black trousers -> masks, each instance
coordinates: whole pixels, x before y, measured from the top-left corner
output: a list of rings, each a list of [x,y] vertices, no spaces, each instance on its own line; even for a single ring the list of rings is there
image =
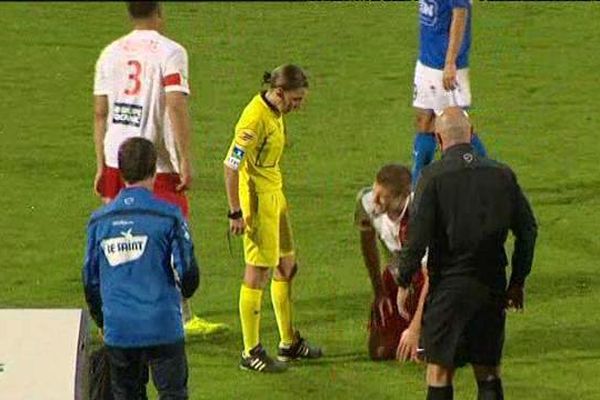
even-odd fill
[[[173,400],[188,399],[187,387],[188,371],[184,341],[178,343],[138,348],[125,348],[106,346],[109,355],[112,391],[115,400],[138,400],[143,399],[140,389],[145,387],[147,380],[147,371],[146,364],[150,369],[153,381],[158,392],[160,400]]]

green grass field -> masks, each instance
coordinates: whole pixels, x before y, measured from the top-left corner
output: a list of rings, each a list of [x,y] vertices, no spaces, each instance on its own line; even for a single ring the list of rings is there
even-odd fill
[[[424,374],[421,366],[369,362],[366,350],[366,323],[372,294],[352,223],[356,190],[370,183],[378,167],[389,160],[410,163],[412,137],[412,78],[417,46],[417,6],[416,2],[376,3],[178,3],[166,5],[167,34],[187,47],[190,57],[191,102],[194,125],[195,186],[191,193],[192,225],[203,271],[201,289],[194,298],[195,309],[205,317],[230,324],[233,332],[221,338],[188,342],[191,399],[274,398],[351,399],[424,399]],[[597,162],[599,118],[597,81],[600,5],[588,3],[475,2],[472,60],[473,117],[492,156],[513,166],[538,216],[540,229],[535,264],[529,280],[525,313],[509,315],[504,363],[505,397],[518,400],[600,399],[600,329],[599,215],[600,181]],[[99,202],[91,190],[95,165],[92,140],[92,80],[95,61],[103,46],[129,30],[125,7],[118,3],[6,3],[0,5],[0,97],[0,307],[84,307],[80,278],[86,221]],[[237,366],[241,343],[237,306],[242,270],[241,242],[234,242],[234,257],[228,253],[226,238],[226,201],[222,179],[222,161],[240,110],[259,88],[262,72],[287,61],[306,66],[312,78],[311,96],[304,110],[288,117],[289,143],[283,165],[287,195],[290,202],[301,268],[294,291],[297,324],[311,340],[323,345],[328,356],[314,363],[298,364],[285,375],[265,376],[240,372]],[[263,342],[272,352],[277,344],[276,326],[267,290],[262,328]],[[458,372],[455,399],[476,399],[476,388],[469,369]],[[12,400],[9,393],[0,393],[0,399]]]

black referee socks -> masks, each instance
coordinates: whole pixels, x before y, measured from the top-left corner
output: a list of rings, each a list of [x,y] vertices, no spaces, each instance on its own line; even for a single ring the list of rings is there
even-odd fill
[[[437,387],[428,386],[427,400],[453,400],[453,386]]]
[[[492,379],[494,380],[477,381],[478,389],[478,400],[504,400],[503,390],[502,383],[501,379]]]

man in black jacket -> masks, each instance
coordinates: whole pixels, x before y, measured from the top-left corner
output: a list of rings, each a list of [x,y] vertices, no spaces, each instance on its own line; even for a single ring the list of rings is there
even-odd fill
[[[524,281],[531,269],[537,230],[535,219],[530,206],[519,186],[515,175],[509,167],[489,159],[477,157],[470,143],[471,126],[467,116],[459,107],[446,108],[436,120],[436,131],[443,153],[442,159],[425,168],[418,183],[410,216],[408,245],[396,256],[395,265],[398,270],[398,304],[402,314],[412,276],[419,270],[422,257],[428,247],[430,290],[424,311],[422,345],[426,349],[427,367],[428,400],[444,400],[453,398],[452,379],[456,368],[471,362],[477,380],[480,400],[504,399],[499,369],[504,338],[505,308],[522,309]],[[515,238],[510,280],[507,285],[505,270],[508,261],[503,247],[510,229]]]

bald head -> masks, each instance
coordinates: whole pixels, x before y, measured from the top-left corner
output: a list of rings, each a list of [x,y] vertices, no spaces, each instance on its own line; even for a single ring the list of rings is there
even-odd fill
[[[436,116],[435,123],[435,127],[436,133],[440,135],[442,142],[443,149],[444,149],[453,145],[463,143],[469,143],[471,134],[471,126],[469,118],[465,112],[459,107],[449,107],[443,110],[442,116]]]

